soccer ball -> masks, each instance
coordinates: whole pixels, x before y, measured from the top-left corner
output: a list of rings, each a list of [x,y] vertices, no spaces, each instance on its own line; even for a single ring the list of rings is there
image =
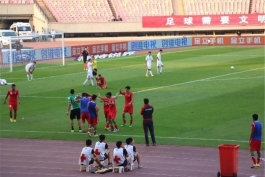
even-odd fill
[[[234,66],[231,66],[231,70],[234,70]]]

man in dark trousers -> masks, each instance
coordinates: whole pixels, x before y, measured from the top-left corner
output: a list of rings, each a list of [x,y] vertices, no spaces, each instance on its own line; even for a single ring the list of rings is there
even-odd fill
[[[82,55],[83,57],[84,66],[84,70],[87,70],[88,69],[87,64],[87,58],[89,54],[86,47],[85,47],[80,56]]]
[[[142,108],[141,109],[140,113],[143,117],[143,127],[145,136],[145,140],[146,146],[149,146],[148,129],[149,129],[153,145],[154,146],[156,146],[156,142],[154,132],[153,120],[152,116],[154,109],[152,105],[149,105],[149,99],[147,98],[144,99],[144,104]]]

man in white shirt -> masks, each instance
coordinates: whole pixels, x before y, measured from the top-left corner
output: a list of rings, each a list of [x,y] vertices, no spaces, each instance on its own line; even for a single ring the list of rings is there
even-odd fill
[[[27,77],[28,81],[34,80],[33,79],[33,72],[35,69],[36,65],[36,61],[28,63],[25,67],[25,70],[27,74]]]
[[[108,144],[107,144],[105,139],[105,135],[101,134],[100,136],[99,134],[99,140],[100,141],[96,142],[94,150],[95,152],[96,157],[101,161],[106,161],[104,160],[108,159],[108,166],[112,166],[112,164],[110,160],[110,153]]]
[[[121,141],[117,141],[116,143],[116,147],[113,151],[113,162],[115,166],[123,166],[128,168],[125,168],[125,171],[129,171],[130,169],[127,167],[131,160],[129,159],[131,159],[126,149],[122,147],[122,143]]]
[[[84,87],[86,85],[86,81],[87,83],[89,79],[91,84],[90,85],[94,86],[93,71],[93,60],[89,59],[88,58],[87,68],[88,66],[87,73],[87,77],[83,84]]]
[[[153,58],[151,54],[151,51],[149,51],[148,54],[149,55],[147,55],[145,60],[146,60],[147,71],[146,72],[146,77],[150,77],[148,75],[149,72],[152,77],[154,76],[152,73],[152,66]]]
[[[162,74],[163,67],[162,58],[162,54],[163,50],[161,49],[160,49],[158,54],[157,55],[157,74]]]
[[[132,144],[134,144],[134,142],[133,138],[130,137],[126,139],[126,145],[124,147],[127,151],[131,158],[131,163],[130,161],[131,165],[135,160],[137,160],[138,166],[139,169],[143,167],[142,166],[140,162],[140,158],[138,152],[136,151],[136,147]]]
[[[94,150],[95,149],[91,148],[92,142],[89,138],[87,141],[86,139],[86,146],[82,149],[79,159],[79,165],[83,165],[86,166],[90,165],[94,163],[95,160],[101,169],[102,167],[103,169],[103,165],[101,165],[99,160],[96,156],[94,152]]]
[[[54,29],[52,29],[51,32],[53,42],[55,42],[56,35],[55,37],[55,35],[56,33]]]

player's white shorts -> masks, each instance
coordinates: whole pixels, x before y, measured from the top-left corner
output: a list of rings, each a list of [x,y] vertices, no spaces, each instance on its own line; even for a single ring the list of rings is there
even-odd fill
[[[157,66],[162,66],[163,65],[162,61],[158,61],[157,64]]]
[[[152,65],[151,64],[147,64],[147,69],[152,69]]]
[[[93,78],[93,74],[94,73],[91,72],[87,73],[87,78]]]
[[[28,72],[32,72],[34,70],[30,69],[29,65],[28,67],[26,66],[25,66],[25,71]]]

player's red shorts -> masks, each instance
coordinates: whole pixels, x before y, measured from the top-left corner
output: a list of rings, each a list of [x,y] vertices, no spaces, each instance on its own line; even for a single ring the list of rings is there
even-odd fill
[[[133,104],[129,104],[131,105],[125,105],[123,111],[125,113],[133,114]]]
[[[91,126],[96,126],[98,123],[98,119],[96,118],[91,118],[90,117],[89,122]]]
[[[108,117],[109,119],[114,120],[116,119],[116,112],[109,112]]]
[[[108,111],[104,110],[104,114],[105,118],[108,118],[108,113],[109,115]]]
[[[82,113],[81,115],[82,121],[84,124],[86,120],[89,124],[89,113]]]
[[[260,151],[261,147],[261,141],[259,140],[252,140],[250,144],[250,151]]]
[[[18,108],[17,103],[9,103],[9,110],[17,110]]]

